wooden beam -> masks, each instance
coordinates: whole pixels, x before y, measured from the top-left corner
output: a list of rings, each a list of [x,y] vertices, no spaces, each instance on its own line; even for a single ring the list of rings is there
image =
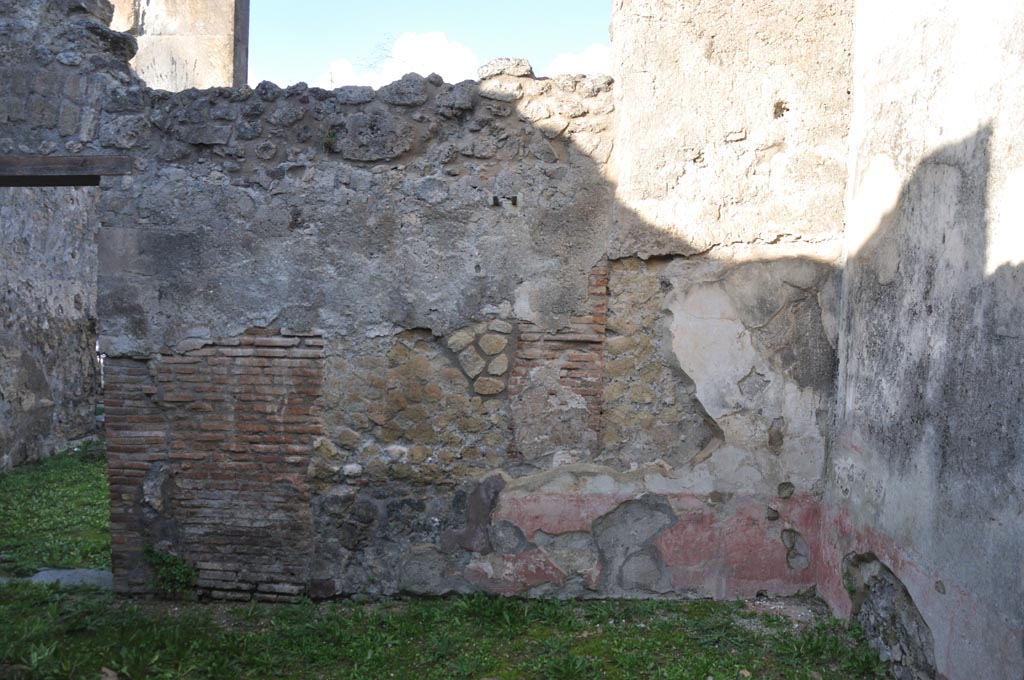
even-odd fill
[[[134,158],[127,156],[0,156],[0,177],[65,177],[88,176],[125,175],[132,173]]]

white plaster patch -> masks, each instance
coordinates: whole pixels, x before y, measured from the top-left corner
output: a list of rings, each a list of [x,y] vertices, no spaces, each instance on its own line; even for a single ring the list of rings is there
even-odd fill
[[[896,208],[902,186],[902,179],[892,158],[886,154],[877,154],[871,158],[862,178],[853,195],[848,215],[846,235],[846,244],[848,256],[855,256],[878,230],[885,215]]]
[[[985,273],[990,276],[1003,265],[1015,266],[1024,263],[1024,167],[1019,167],[1009,172],[1001,187],[995,190],[992,202],[990,230],[988,237]]]

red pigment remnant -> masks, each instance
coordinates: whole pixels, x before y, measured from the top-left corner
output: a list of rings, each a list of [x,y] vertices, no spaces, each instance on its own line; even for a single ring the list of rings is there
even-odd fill
[[[800,570],[789,569],[786,559],[786,549],[781,540],[781,531],[787,527],[796,529],[811,546],[817,542],[818,516],[818,501],[809,495],[781,501],[774,498],[772,504],[780,512],[780,520],[770,521],[765,518],[765,503],[752,498],[730,507],[728,512],[711,509],[680,513],[678,523],[661,533],[655,541],[672,576],[673,586],[680,589],[698,589],[720,598],[749,597],[764,589],[774,593],[789,594],[813,586],[815,571],[811,568]],[[673,496],[673,505],[677,507],[692,507],[690,495]]]
[[[515,555],[501,556],[492,556],[488,559],[473,561],[465,570],[464,577],[470,583],[491,594],[510,595],[521,593],[531,588],[547,583],[554,583],[560,586],[565,580],[565,575],[547,556],[542,550],[532,549]]]
[[[492,517],[492,523],[507,520],[518,526],[525,534],[528,539],[532,539],[535,532],[539,530],[549,534],[559,534],[578,531],[589,532],[593,521],[611,511],[623,502],[633,499],[633,495],[550,493],[538,493],[525,495],[513,495],[506,493],[501,495]]]
[[[817,552],[816,571],[819,593],[838,616],[849,617],[851,610],[851,603],[842,580],[842,558],[850,552],[873,552],[909,589],[916,602],[918,598],[911,585],[917,581],[932,578],[924,573],[916,574],[919,570],[914,561],[905,558],[902,550],[887,536],[870,527],[857,527],[845,509],[838,509],[833,507],[826,510]],[[923,609],[918,602],[919,609]]]

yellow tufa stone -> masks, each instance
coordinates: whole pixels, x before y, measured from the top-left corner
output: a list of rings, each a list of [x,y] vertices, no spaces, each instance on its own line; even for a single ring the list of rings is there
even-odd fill
[[[496,378],[488,377],[480,377],[474,384],[474,388],[478,394],[487,395],[491,395],[501,393],[505,388],[504,381]]]
[[[450,350],[457,353],[469,346],[475,340],[475,335],[472,328],[463,328],[453,333],[447,340],[447,345]]]
[[[487,333],[480,337],[478,343],[481,349],[488,355],[496,355],[504,350],[508,343],[508,339],[504,336],[493,333]]]
[[[502,354],[493,359],[488,365],[487,370],[488,373],[493,376],[500,376],[507,372],[509,365],[508,357],[506,355]]]

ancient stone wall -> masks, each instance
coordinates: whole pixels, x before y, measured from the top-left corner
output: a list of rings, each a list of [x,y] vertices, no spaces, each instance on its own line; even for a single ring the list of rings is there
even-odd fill
[[[615,221],[642,224],[613,202],[611,79],[604,78],[533,79],[527,65],[511,62],[495,67],[486,80],[452,85],[412,74],[378,91],[350,86],[331,92],[298,86],[163,94],[130,85],[112,94],[124,103],[112,143],[140,157],[135,174],[104,191],[100,237],[102,348],[114,357],[181,356],[254,327],[313,329],[324,337],[323,430],[308,443],[314,554],[308,557],[308,588],[314,595],[481,589],[509,593],[680,594],[751,595],[758,591],[793,592],[813,587],[809,545],[814,545],[824,446],[822,429],[831,393],[834,356],[821,306],[834,280],[819,243],[796,241],[783,251],[790,259],[759,265],[775,253],[760,244],[742,244],[745,266],[713,257],[642,260],[612,233]],[[147,520],[139,542],[155,542],[157,528],[186,522],[173,507]],[[261,580],[238,573],[236,589],[222,584],[217,592],[260,593]],[[196,562],[197,547],[180,539],[165,548]],[[223,509],[223,497],[211,491],[206,502]]]
[[[135,592],[146,584],[145,547],[171,552],[203,568],[203,591],[219,597],[360,594],[466,591],[652,596],[802,591],[815,585],[811,566],[834,357],[828,312],[834,280],[826,243],[794,238],[781,251],[761,242],[731,243],[728,257],[648,250],[662,230],[615,201],[615,101],[610,77],[536,80],[525,63],[492,64],[483,81],[452,84],[412,74],[380,90],[258,87],[169,93],[149,90],[124,69],[101,83],[97,133],[86,138],[51,126],[29,127],[24,135],[66,150],[132,154],[135,174],[104,181],[98,204],[101,344],[114,366],[110,426],[118,588]],[[313,423],[302,441],[260,443],[237,399],[235,388],[264,375],[234,373],[199,357],[227,358],[250,329],[312,333],[323,341],[322,377]],[[256,520],[245,498],[209,476],[219,462],[237,462],[288,502]],[[294,537],[299,565],[275,573],[240,555],[288,547]],[[280,414],[297,387],[271,381]],[[261,446],[275,447],[282,466],[248,457]],[[57,28],[82,19],[74,12],[54,22]],[[208,414],[211,393],[227,400]],[[254,520],[267,530],[257,541],[251,531]],[[649,49],[674,45],[665,33]],[[111,57],[128,59],[130,40]],[[289,466],[307,460],[300,479]],[[620,236],[630,223],[632,246]],[[308,522],[310,542],[297,527]]]
[[[4,73],[41,116],[4,100],[3,154],[128,154],[135,171],[89,190],[28,191],[3,214],[46,227],[12,241],[61,252],[97,232],[101,345],[110,356],[107,399],[116,587],[127,593],[153,589],[146,551],[173,553],[198,568],[200,593],[224,600],[473,591],[534,596],[725,597],[818,590],[837,612],[856,616],[902,676],[1009,677],[1020,664],[1019,392],[1019,157],[1007,131],[1019,117],[1019,9],[932,17],[921,2],[899,10],[866,0],[835,3],[616,1],[614,77],[535,79],[524,62],[489,64],[482,80],[453,84],[412,74],[382,89],[257,86],[166,93],[149,89],[126,67],[135,42],[106,28],[107,2],[39,2],[11,4],[4,21]],[[65,240],[36,238],[73,215],[89,223]],[[22,289],[44,275],[18,261],[9,279]],[[67,304],[59,285],[41,299]]]
[[[358,592],[391,593],[402,587],[404,557],[412,548],[439,550],[429,582],[415,560],[417,588],[432,592],[473,587],[462,574],[479,544],[440,536],[467,531],[461,500],[487,473],[542,470],[593,456],[600,428],[601,360],[607,279],[603,255],[613,193],[601,169],[611,147],[610,78],[567,78],[541,82],[516,63],[481,83],[444,84],[439,78],[411,75],[378,91],[353,86],[330,92],[305,87],[194,91],[169,96],[132,85],[112,95],[125,100],[117,144],[139,157],[135,175],[110,184],[100,209],[102,348],[112,357],[184,356],[255,327],[313,329],[324,338],[322,425],[307,440],[309,458],[302,484],[309,487],[315,552],[306,555],[309,587],[320,596]],[[171,503],[140,532],[142,543],[155,541],[158,526],[174,525],[165,535],[181,537],[186,516]],[[210,488],[206,502],[243,524],[250,521]],[[260,593],[261,578],[238,575],[239,585],[215,590]],[[197,547],[182,539],[167,548],[197,562]],[[355,529],[349,510],[370,503]],[[134,569],[143,570],[142,544],[133,547]],[[185,425],[171,418],[170,438]],[[236,549],[249,540],[239,531]]]
[[[95,410],[100,378],[95,349],[98,332],[96,310],[97,254],[95,240],[99,222],[94,208],[99,189],[92,187],[21,187],[0,187],[0,378],[0,469],[44,457],[95,431]],[[39,2],[0,2],[0,155],[30,157],[101,152],[99,139],[107,87],[129,77],[126,61],[134,49],[132,40],[109,30],[111,7],[99,2]]]
[[[1024,391],[1021,224],[1024,153],[1016,140],[1022,115],[1024,13],[1019,4],[987,4],[984,11],[956,3],[908,2],[900,5],[864,0],[858,3],[851,133],[850,193],[840,339],[840,380],[836,434],[829,469],[821,592],[842,614],[852,609],[872,630],[874,644],[895,661],[898,677],[919,677],[931,668],[942,677],[1019,677],[1024,666],[1024,495],[1024,430],[1020,399]],[[852,603],[838,575],[845,572],[855,594]],[[907,596],[924,626],[908,614]]]
[[[95,348],[98,331],[96,312],[96,224],[93,206],[96,188],[50,187],[46,188],[0,187],[0,365],[0,470],[41,459],[96,431],[96,403],[99,386],[99,370]]]
[[[323,340],[314,334],[287,330],[253,329],[238,337],[223,339],[183,353],[165,353],[147,362],[128,358],[110,359],[106,365],[106,427],[111,500],[114,566],[122,592],[150,592],[153,586],[145,569],[147,549],[186,555],[197,571],[198,592],[220,599],[276,599],[305,591],[313,536],[310,515],[311,438],[323,431],[319,405],[323,368]]]

